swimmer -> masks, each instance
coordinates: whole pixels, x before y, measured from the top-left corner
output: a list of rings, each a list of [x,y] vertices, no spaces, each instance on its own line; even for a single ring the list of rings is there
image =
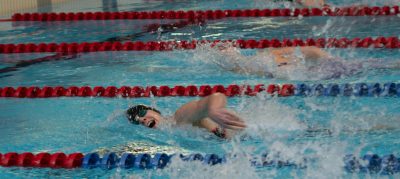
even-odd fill
[[[237,48],[229,46],[219,46],[218,48],[223,55],[223,59],[212,61],[224,69],[239,73],[286,79],[307,80],[317,80],[332,79],[355,75],[369,69],[400,69],[400,61],[384,62],[377,59],[372,59],[355,62],[346,61],[337,57],[331,55],[323,49],[311,46],[307,47],[294,47],[274,48],[259,50],[254,56],[244,56]],[[302,75],[305,77],[300,77]]]
[[[207,129],[210,132],[221,138],[231,138],[237,130],[238,131],[243,130],[247,126],[240,117],[232,111],[226,109],[227,100],[225,95],[221,93],[215,93],[199,100],[189,102],[181,106],[175,113],[173,117],[167,119],[161,115],[161,112],[154,108],[144,105],[139,105],[131,107],[126,111],[128,121],[134,124],[140,124],[150,128],[156,128],[161,123],[166,122],[166,120],[171,120],[178,125],[187,124]]]

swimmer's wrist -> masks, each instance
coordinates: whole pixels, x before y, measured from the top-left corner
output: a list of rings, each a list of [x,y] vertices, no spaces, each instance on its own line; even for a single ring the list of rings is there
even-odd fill
[[[211,132],[218,137],[226,139],[224,138],[228,137],[226,135],[226,130],[222,128],[218,127],[217,127],[215,128],[211,131]]]

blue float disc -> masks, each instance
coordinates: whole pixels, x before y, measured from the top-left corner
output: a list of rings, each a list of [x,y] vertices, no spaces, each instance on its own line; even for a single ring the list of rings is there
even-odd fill
[[[151,156],[148,154],[140,154],[135,157],[134,167],[138,169],[142,169],[149,168],[151,165]]]
[[[130,153],[124,153],[121,157],[118,163],[118,167],[128,169],[133,167],[134,165],[135,159],[135,155],[134,155]]]
[[[98,163],[100,160],[100,158],[98,154],[96,153],[88,153],[90,154],[86,154],[83,159],[82,166],[84,168],[89,168],[87,169],[95,168],[97,167]]]
[[[108,153],[104,155],[100,163],[100,166],[105,169],[111,169],[115,167],[116,167],[117,161],[118,163],[118,158],[116,154],[112,152],[110,153]]]
[[[206,155],[205,156],[203,162],[204,164],[213,165],[220,163],[221,161],[218,155],[214,154],[208,154]]]
[[[163,153],[158,153],[152,158],[151,162],[151,166],[154,168],[161,168],[161,169],[165,167],[168,163],[170,161],[170,157],[167,154]]]

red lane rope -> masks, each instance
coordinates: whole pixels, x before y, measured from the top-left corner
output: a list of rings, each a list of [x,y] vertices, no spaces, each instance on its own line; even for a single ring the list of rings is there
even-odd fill
[[[127,86],[123,86],[119,88],[112,86],[104,87],[100,86],[94,87],[85,86],[79,87],[75,86],[67,87],[60,87],[62,86],[52,87],[46,86],[41,88],[37,87],[16,87],[18,88],[8,87],[0,88],[0,97],[27,98],[39,98],[62,97],[122,97],[126,98],[155,97],[168,97],[185,96],[190,97],[201,96],[207,96],[211,94],[219,92],[224,94],[229,97],[238,96],[254,96],[264,91],[269,94],[277,94],[280,96],[292,96],[294,93],[294,85],[290,84],[279,85],[273,84],[266,86],[262,84],[259,84],[254,86],[246,85],[230,85],[226,87],[222,85],[216,85],[212,86],[208,85],[196,86],[192,85],[186,86],[176,86],[172,87],[166,86],[149,86],[145,87],[137,86],[131,87]]]
[[[106,42],[118,42],[132,40],[136,38],[144,35],[148,33],[152,33],[156,32],[159,28],[162,28],[164,32],[167,31],[172,31],[176,29],[182,28],[188,25],[193,24],[202,23],[201,21],[189,20],[180,20],[180,21],[172,23],[162,23],[164,24],[156,23],[150,24],[145,27],[142,32],[132,34],[124,36],[113,37],[109,38],[106,40],[101,42],[101,43]],[[5,73],[18,70],[18,68],[23,67],[29,66],[35,64],[49,61],[62,60],[66,60],[73,59],[80,56],[74,53],[58,53],[55,55],[53,55],[45,57],[37,58],[38,59],[19,61],[15,66],[11,67],[7,67],[0,69],[0,73]],[[11,62],[15,62],[15,60],[10,60]]]
[[[72,12],[64,13],[66,12],[56,13],[17,13],[12,16],[12,21],[68,21],[91,20],[105,20],[128,19],[219,19],[231,17],[260,17],[299,16],[367,16],[390,15],[395,15],[399,14],[399,6],[385,6],[381,7],[376,6],[372,7],[331,7],[317,8],[273,9],[255,9],[233,10],[213,10],[195,11],[191,10],[187,11],[162,11],[140,12],[78,12],[74,13]]]
[[[320,38],[316,39],[310,38],[304,40],[302,39],[285,39],[281,40],[275,39],[267,39],[255,40],[251,39],[247,40],[220,40],[208,41],[204,40],[198,41],[195,40],[191,41],[158,41],[140,42],[142,41],[120,43],[122,42],[101,42],[65,43],[59,43],[61,44],[51,43],[47,44],[45,43],[35,44],[31,43],[27,44],[0,44],[0,53],[19,53],[54,52],[68,54],[73,54],[85,52],[112,51],[170,51],[176,49],[180,50],[189,49],[194,49],[201,44],[210,44],[212,47],[229,43],[236,47],[247,49],[255,49],[288,47],[307,46],[315,46],[321,48],[384,48],[395,49],[400,48],[399,38],[395,37],[379,37],[375,38],[369,37],[364,38],[355,38],[351,39],[345,38]]]
[[[61,152],[52,154],[48,153],[42,153],[34,154],[29,152],[21,153],[10,152],[3,155],[3,157],[0,153],[0,166],[7,167],[11,167],[15,166],[22,167],[38,167],[43,168],[41,167],[58,168],[74,168],[81,167],[84,156],[82,153],[78,153],[66,154]]]

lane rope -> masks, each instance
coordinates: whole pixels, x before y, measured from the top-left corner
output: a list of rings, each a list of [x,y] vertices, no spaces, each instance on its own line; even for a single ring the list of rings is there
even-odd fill
[[[315,39],[311,38],[305,39],[285,39],[281,40],[275,39],[266,39],[256,40],[252,39],[246,40],[217,40],[211,41],[205,40],[195,41],[197,40],[187,41],[153,41],[143,42],[139,41],[133,42],[94,42],[72,43],[45,43],[35,44],[31,43],[25,44],[0,44],[0,53],[6,54],[15,53],[32,53],[55,52],[59,53],[72,54],[90,52],[113,51],[160,51],[183,50],[187,50],[194,49],[198,46],[204,44],[208,44],[212,47],[218,46],[229,45],[244,49],[256,49],[273,48],[292,47],[313,46],[321,48],[381,48],[396,49],[400,48],[400,42],[398,37],[377,37],[375,38],[369,37],[363,38],[355,38],[351,39],[345,38],[319,38]]]
[[[202,97],[210,95],[214,93],[224,93],[227,97],[250,96],[255,96],[262,93],[267,95],[283,97],[296,96],[302,97],[313,96],[325,96],[338,97],[342,96],[347,97],[353,96],[360,97],[400,97],[400,83],[386,83],[382,84],[378,83],[334,84],[301,84],[269,84],[271,85],[258,84],[253,86],[249,85],[239,85],[233,84],[226,87],[222,85],[203,85],[199,86],[191,85],[185,86],[179,85],[171,87],[167,86],[149,86],[145,87],[139,86],[124,86],[120,87],[110,86],[105,87],[101,86],[92,87],[86,86],[74,86],[66,87],[58,86],[54,87],[46,86],[41,88],[33,86],[31,87],[6,87],[0,88],[0,98],[44,98],[67,97],[104,97],[113,98],[117,97],[128,98],[168,97]]]
[[[120,156],[113,152],[107,153],[101,156],[97,153],[90,153],[86,154],[78,153],[66,154],[61,152],[52,154],[48,153],[41,153],[35,154],[28,152],[22,153],[10,152],[3,155],[0,153],[0,165],[3,167],[23,167],[46,168],[63,168],[67,169],[78,168],[90,169],[99,168],[108,170],[113,168],[130,169],[162,169],[168,166],[176,157],[184,161],[194,161],[201,162],[205,165],[211,165],[225,164],[228,158],[237,158],[237,156],[223,156],[221,157],[216,154],[204,154],[197,153],[186,155],[178,154],[168,155],[164,153],[158,153],[153,156],[147,153],[139,154],[124,153]],[[360,158],[350,154],[343,157],[344,169],[348,172],[375,173],[388,175],[400,172],[400,165],[399,158],[392,154],[381,157],[376,154],[367,154]],[[313,161],[305,159],[300,164],[292,161],[279,159],[279,157],[264,154],[248,160],[253,167],[277,167],[275,168],[290,167],[300,169],[306,168],[308,163]]]
[[[177,22],[173,22],[155,23],[149,24],[144,27],[141,32],[139,32],[127,35],[111,37],[101,42],[112,42],[131,41],[141,37],[147,34],[156,33],[160,28],[163,29],[161,33],[172,32],[178,29],[183,28],[189,25],[195,24],[199,24],[204,23],[200,21],[186,20],[181,20]],[[25,67],[36,64],[49,61],[66,60],[73,59],[79,57],[79,55],[72,53],[57,52],[57,54],[45,57],[42,57],[30,60],[25,60],[17,62],[14,66],[1,68],[0,73],[5,73],[13,71],[16,71],[22,67]],[[9,62],[15,62],[15,60],[10,59]],[[6,62],[7,60],[1,60]],[[106,21],[99,21],[104,22]],[[96,21],[94,22],[100,22]]]
[[[72,12],[50,13],[17,13],[12,16],[12,21],[69,21],[92,20],[107,20],[130,19],[218,19],[234,17],[296,17],[300,16],[304,17],[313,16],[393,16],[399,14],[399,6],[384,6],[380,7],[376,6],[370,7],[359,7],[335,7],[313,8],[297,8],[291,9],[287,8],[279,9],[247,9],[239,10],[241,9],[233,10],[200,10],[196,11],[192,10],[184,11],[162,11],[140,12]]]

